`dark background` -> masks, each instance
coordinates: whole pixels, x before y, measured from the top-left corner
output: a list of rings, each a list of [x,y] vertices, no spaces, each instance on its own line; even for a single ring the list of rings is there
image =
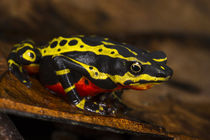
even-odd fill
[[[167,53],[168,59],[168,64],[174,71],[174,75],[171,81],[167,84],[157,86],[150,90],[141,92],[137,91],[127,91],[123,96],[124,101],[127,105],[135,110],[135,117],[165,128],[169,132],[208,139],[210,138],[209,132],[210,126],[210,91],[209,87],[210,83],[210,78],[209,74],[210,62],[210,2],[207,0],[198,1],[194,0],[177,0],[171,1],[163,0],[159,1],[145,0],[115,0],[111,1],[101,0],[100,1],[94,0],[33,0],[0,0],[0,55],[3,55],[1,66],[6,64],[5,59],[11,49],[13,44],[29,38],[33,40],[39,45],[46,43],[55,37],[83,34],[88,35],[98,35],[112,38],[117,41],[129,43],[138,47],[150,50],[161,50]],[[25,119],[19,120],[13,116],[13,119],[19,129],[21,128],[20,122],[24,123]],[[40,123],[40,128],[46,124]],[[26,135],[24,131],[20,130],[22,134]]]

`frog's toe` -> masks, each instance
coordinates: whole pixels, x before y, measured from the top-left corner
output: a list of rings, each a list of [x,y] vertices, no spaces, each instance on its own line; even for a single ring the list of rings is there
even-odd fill
[[[29,88],[31,87],[32,83],[28,80],[22,80],[21,82]]]
[[[102,115],[107,115],[107,108],[105,106],[99,105],[98,109],[94,112],[101,114]]]
[[[95,102],[88,102],[88,100],[85,104],[84,109],[91,112],[102,114],[104,114],[104,108],[102,106]]]
[[[100,104],[99,107],[98,111],[100,114],[107,115],[112,115],[116,113],[116,108],[110,107],[112,106],[108,106],[105,104]]]
[[[107,111],[106,111],[108,115],[112,115],[116,114],[117,110],[116,108],[111,107],[107,107]]]
[[[81,100],[77,105],[76,103],[76,107],[77,107],[82,110],[85,110],[90,112],[97,113],[103,115],[108,115],[113,114],[113,109],[112,109],[109,107],[104,103],[91,102],[91,101],[85,99]]]

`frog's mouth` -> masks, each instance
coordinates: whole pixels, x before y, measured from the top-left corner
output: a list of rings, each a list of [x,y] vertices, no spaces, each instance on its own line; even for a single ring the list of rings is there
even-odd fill
[[[132,83],[129,85],[128,86],[129,88],[137,90],[145,90],[150,88],[155,85],[160,84],[164,82],[169,80],[171,77],[172,76],[168,76],[166,77],[165,77],[161,78],[163,77],[158,77],[153,80],[155,81],[139,81],[139,83]]]
[[[150,84],[152,83],[148,84],[134,85],[126,86],[126,88],[137,90],[145,90],[150,88],[154,85],[156,84]]]

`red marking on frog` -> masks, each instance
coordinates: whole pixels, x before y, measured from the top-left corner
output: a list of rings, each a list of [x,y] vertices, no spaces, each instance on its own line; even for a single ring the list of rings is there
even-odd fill
[[[104,93],[111,92],[115,90],[117,90],[123,88],[122,86],[118,86],[117,88],[109,90],[107,89],[103,89],[97,86],[91,82],[91,81],[84,77],[83,77],[76,83],[75,84],[76,90],[79,94],[79,95],[83,97],[86,96],[94,96],[100,93]],[[57,83],[53,85],[46,85],[45,87],[59,94],[64,95],[65,95],[64,89],[63,88],[61,84],[62,83]]]

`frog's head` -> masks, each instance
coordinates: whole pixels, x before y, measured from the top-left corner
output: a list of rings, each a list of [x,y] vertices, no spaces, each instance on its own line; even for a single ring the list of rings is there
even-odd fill
[[[155,84],[157,84],[166,81],[170,79],[173,73],[172,69],[170,68],[166,65],[167,59],[166,54],[160,51],[151,52],[141,51],[140,51],[137,56],[137,60],[135,61],[127,61],[125,65],[123,66],[126,66],[127,70],[123,76],[123,78],[119,78],[120,81],[118,81],[120,84],[127,88],[135,89],[140,90],[147,89],[151,87]]]
[[[16,53],[16,60],[20,63],[18,64],[26,65],[30,64],[35,63],[38,61],[37,51],[34,47],[34,45],[33,41],[29,40],[25,40],[27,41],[23,41],[20,43],[15,45],[13,50],[11,51]]]

